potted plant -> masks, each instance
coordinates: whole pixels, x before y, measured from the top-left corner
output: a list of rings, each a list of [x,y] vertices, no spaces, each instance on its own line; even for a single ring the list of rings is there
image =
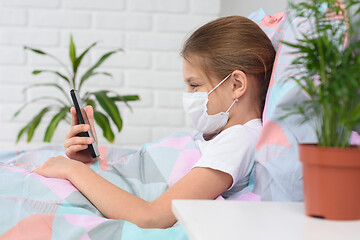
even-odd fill
[[[299,158],[303,165],[303,174],[305,209],[307,215],[328,219],[339,220],[347,220],[360,219],[360,148],[356,146],[351,146],[349,140],[352,132],[360,123],[360,42],[356,38],[355,28],[359,28],[359,23],[354,20],[360,13],[359,1],[349,0],[345,1],[333,0],[313,0],[296,4],[291,4],[291,8],[295,9],[298,17],[310,22],[311,29],[300,37],[295,43],[283,42],[292,48],[296,57],[291,66],[299,70],[296,76],[291,77],[307,95],[308,99],[295,105],[291,110],[290,114],[302,114],[302,120],[310,122],[313,126],[317,136],[318,144],[299,144]]]
[[[44,101],[48,104],[41,110],[19,131],[16,142],[18,142],[23,135],[27,133],[27,142],[31,141],[36,130],[44,116],[51,113],[53,116],[48,125],[43,138],[43,142],[50,142],[53,136],[55,130],[61,121],[65,121],[70,124],[70,110],[72,103],[69,93],[71,89],[79,90],[82,100],[85,104],[90,105],[94,108],[94,118],[97,125],[102,129],[104,137],[111,143],[115,141],[115,136],[110,124],[109,118],[113,121],[119,133],[122,128],[122,120],[118,107],[116,103],[121,101],[125,103],[127,107],[131,108],[128,102],[140,100],[138,95],[124,95],[122,96],[111,90],[102,90],[82,93],[83,85],[92,77],[96,75],[103,75],[112,78],[112,74],[102,71],[98,71],[98,67],[112,55],[122,50],[120,49],[114,50],[106,53],[99,58],[93,65],[80,76],[78,76],[78,70],[81,63],[84,58],[97,44],[97,42],[92,44],[79,55],[77,55],[76,47],[72,36],[70,35],[69,54],[71,65],[71,69],[62,61],[53,55],[44,51],[25,46],[24,49],[40,55],[54,59],[62,68],[64,72],[53,70],[41,69],[34,70],[31,74],[36,75],[46,73],[53,74],[65,84],[65,88],[59,84],[50,82],[33,84],[25,88],[24,91],[30,88],[44,86],[54,88],[59,92],[59,96],[41,96],[33,99],[25,104],[13,115],[15,119],[25,107],[32,103],[40,101]],[[98,105],[100,105],[103,111],[100,110]]]

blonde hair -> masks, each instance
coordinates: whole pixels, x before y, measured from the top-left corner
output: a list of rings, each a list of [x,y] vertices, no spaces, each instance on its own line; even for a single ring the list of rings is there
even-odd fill
[[[256,99],[259,99],[258,105],[260,113],[263,111],[266,95],[271,75],[275,55],[275,51],[271,42],[267,36],[256,23],[247,18],[240,16],[231,16],[227,17],[222,17],[208,23],[196,30],[186,41],[180,54],[187,60],[193,56],[195,56],[201,59],[200,64],[205,73],[209,73],[213,76],[217,77],[219,81],[232,72],[236,70],[241,70],[249,77],[250,75],[254,79],[256,88],[255,95]]]

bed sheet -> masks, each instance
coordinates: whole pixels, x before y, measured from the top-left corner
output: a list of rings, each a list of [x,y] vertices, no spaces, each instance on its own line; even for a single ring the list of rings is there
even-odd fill
[[[54,178],[47,178],[31,172],[50,157],[65,154],[62,146],[47,146],[47,147],[25,151],[0,151],[0,239],[150,239],[188,239],[181,226],[176,224],[172,227],[167,229],[142,229],[129,222],[105,218],[97,208],[68,181]],[[152,201],[162,194],[165,190],[188,172],[201,155],[195,143],[190,135],[183,133],[176,133],[168,137],[153,143],[144,145],[137,151],[112,147],[100,147],[101,160],[89,166],[100,175],[117,186],[148,201]]]

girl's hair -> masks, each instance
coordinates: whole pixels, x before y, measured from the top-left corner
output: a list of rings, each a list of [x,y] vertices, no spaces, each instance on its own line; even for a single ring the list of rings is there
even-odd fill
[[[214,76],[221,80],[230,73],[236,70],[241,70],[249,77],[251,76],[255,84],[254,97],[259,100],[258,105],[260,114],[263,110],[267,91],[271,75],[275,54],[274,48],[270,40],[257,24],[247,18],[239,16],[230,16],[217,19],[206,24],[195,31],[186,41],[180,54],[187,60],[194,56],[198,58],[201,67],[208,76]]]

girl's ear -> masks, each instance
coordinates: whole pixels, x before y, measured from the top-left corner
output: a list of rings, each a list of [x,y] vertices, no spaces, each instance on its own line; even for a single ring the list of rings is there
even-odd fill
[[[232,74],[232,85],[233,89],[234,99],[237,99],[241,97],[246,92],[247,88],[247,78],[246,74],[242,71],[238,70],[234,70]]]

